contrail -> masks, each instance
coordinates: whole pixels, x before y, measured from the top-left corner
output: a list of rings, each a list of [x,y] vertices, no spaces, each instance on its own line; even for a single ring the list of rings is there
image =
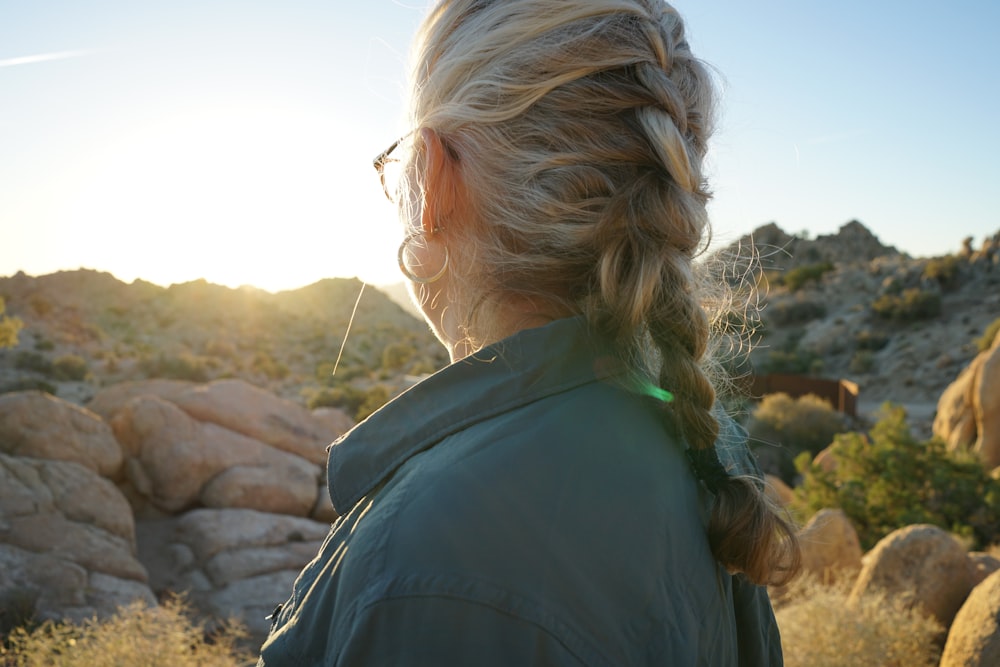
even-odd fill
[[[70,51],[64,51],[47,53],[3,59],[0,59],[0,67],[4,67],[22,65],[55,60],[59,60],[86,56],[92,54],[94,50],[72,50]]]

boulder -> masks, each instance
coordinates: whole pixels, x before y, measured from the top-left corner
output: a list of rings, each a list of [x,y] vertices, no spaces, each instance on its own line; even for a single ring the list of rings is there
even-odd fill
[[[353,428],[356,424],[355,420],[344,410],[340,408],[328,407],[321,407],[311,410],[312,416],[323,425],[332,433],[339,437]]]
[[[265,617],[290,594],[292,582],[301,570],[317,553],[330,528],[329,524],[301,518],[243,510],[198,509],[179,517],[138,522],[139,554],[151,573],[151,586],[156,591],[186,592],[189,599],[204,614],[217,618],[233,616],[241,618],[255,634],[264,635],[268,629]]]
[[[973,588],[977,585],[998,570],[1000,570],[1000,559],[988,553],[982,552],[970,552],[969,558],[973,573],[972,576]]]
[[[794,497],[792,489],[781,479],[772,475],[765,475],[765,492],[770,499],[777,504],[783,507],[789,505]]]
[[[1000,336],[997,336],[990,349],[980,353],[960,374],[941,396],[933,426],[934,434],[944,439],[950,449],[970,448],[977,454],[987,468],[1000,467]]]
[[[28,391],[0,395],[0,452],[15,456],[76,462],[104,477],[114,477],[119,474],[123,463],[123,453],[110,428],[97,414],[40,391]]]
[[[870,590],[883,590],[889,594],[910,599],[910,608],[918,605],[947,629],[973,586],[973,569],[966,551],[954,537],[936,526],[921,524],[898,529],[884,538],[864,557],[862,569],[850,594],[849,602],[853,602]]]
[[[175,513],[196,505],[249,508],[269,512],[307,516],[315,507],[321,469],[308,461],[212,423],[197,422],[174,404],[153,396],[144,395],[134,399],[120,409],[111,421],[115,434],[136,463],[130,462],[125,470],[132,488],[141,495],[146,495],[155,507],[167,513]]]
[[[169,401],[178,395],[196,386],[195,382],[157,378],[117,383],[104,388],[98,391],[87,405],[88,409],[109,421],[131,400],[140,396],[156,396]]]
[[[146,582],[148,574],[137,558],[132,514],[128,503],[113,484],[82,465],[71,462],[12,457],[0,454],[0,591],[6,603],[16,596],[42,618],[69,618],[80,621],[95,615],[102,617],[113,614],[118,607],[139,598],[153,604],[155,600]]]
[[[170,399],[192,417],[200,421],[213,423],[293,454],[319,465],[325,465],[327,458],[326,447],[342,433],[331,428],[324,420],[316,418],[305,408],[238,379],[227,379],[196,386]]]
[[[955,617],[948,634],[939,667],[994,667],[1000,664],[1000,571],[996,571],[975,587]]]
[[[854,576],[862,567],[862,551],[859,539],[856,531],[842,510],[824,509],[811,518],[798,535],[802,553],[802,564],[803,572],[813,575],[820,581],[831,583],[841,576]]]

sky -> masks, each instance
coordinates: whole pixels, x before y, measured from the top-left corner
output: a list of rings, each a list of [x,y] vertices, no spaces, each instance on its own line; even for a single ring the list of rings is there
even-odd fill
[[[405,74],[410,40],[428,6],[423,0],[89,0],[0,0],[0,276],[84,268],[110,272],[127,283],[137,278],[163,285],[199,279],[234,287],[246,284],[274,291],[299,287],[327,277],[359,277],[376,285],[401,281],[395,255],[403,230],[379,185],[371,159],[405,131]],[[1000,1],[956,0],[948,4],[923,0],[760,0],[678,1],[694,52],[716,70],[721,91],[718,128],[708,159],[715,197],[710,207],[715,246],[724,245],[772,220],[790,233],[831,234],[853,218],[862,221],[882,242],[919,257],[955,252],[967,235],[980,239],[1000,231],[1000,38]]]

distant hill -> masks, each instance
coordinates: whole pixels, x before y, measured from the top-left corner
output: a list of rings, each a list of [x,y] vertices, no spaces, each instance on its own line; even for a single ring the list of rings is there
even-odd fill
[[[201,380],[238,376],[290,398],[302,399],[303,387],[327,384],[362,284],[355,279],[329,279],[295,290],[273,294],[253,288],[232,289],[199,280],[163,288],[140,280],[127,285],[107,273],[81,269],[36,277],[20,274],[0,279],[0,289],[10,313],[25,323],[17,350],[0,351],[0,389],[41,381],[58,384],[60,396],[83,403],[97,386],[146,377],[176,377]],[[351,327],[338,377],[376,376],[373,380],[391,384],[415,367],[423,371],[445,365],[448,356],[424,324],[376,289],[367,285]],[[87,380],[63,382],[50,366],[57,358],[76,355],[87,362]],[[406,352],[406,363],[390,369],[383,368],[383,351],[392,344]]]
[[[1000,233],[983,240],[979,249],[967,238],[960,253],[930,258],[913,258],[883,244],[859,221],[850,221],[835,234],[808,239],[790,235],[773,223],[762,227],[719,253],[721,258],[742,267],[728,274],[744,279],[750,247],[755,248],[760,260],[755,273],[762,310],[754,347],[750,357],[755,372],[789,372],[852,380],[860,386],[860,400],[870,411],[886,400],[909,406],[917,424],[927,433],[939,396],[977,352],[974,342],[989,324],[1000,316]]]

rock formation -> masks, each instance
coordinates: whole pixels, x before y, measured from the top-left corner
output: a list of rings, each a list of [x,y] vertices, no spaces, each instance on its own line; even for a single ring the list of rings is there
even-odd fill
[[[883,539],[864,557],[862,569],[851,592],[852,601],[870,590],[881,590],[893,595],[906,597],[912,601],[910,606],[918,605],[938,620],[945,629],[949,626],[973,587],[973,569],[965,549],[947,532],[932,525],[913,525],[895,531]]]
[[[70,618],[79,622],[96,614],[105,614],[135,599],[155,601],[147,582],[147,572],[137,558],[133,517],[127,501],[113,484],[79,463],[0,455],[0,591],[5,598],[16,595],[28,599],[40,618]]]
[[[980,353],[948,388],[940,398],[933,428],[935,434],[945,440],[951,450],[968,448],[976,453],[988,469],[1000,466],[1000,334],[994,340],[991,348]]]
[[[975,588],[960,609],[951,626],[940,663],[940,667],[994,667],[1000,664],[1000,571],[994,573]]]
[[[153,380],[108,387],[94,396],[92,411],[39,392],[0,394],[0,608],[25,608],[42,618],[82,619],[106,616],[137,598],[151,603],[167,592],[187,592],[196,610],[210,618],[240,617],[258,637],[268,628],[263,618],[288,595],[294,577],[315,554],[336,515],[325,487],[325,447],[354,424],[339,410],[318,415],[237,379],[204,384],[169,380]]]

